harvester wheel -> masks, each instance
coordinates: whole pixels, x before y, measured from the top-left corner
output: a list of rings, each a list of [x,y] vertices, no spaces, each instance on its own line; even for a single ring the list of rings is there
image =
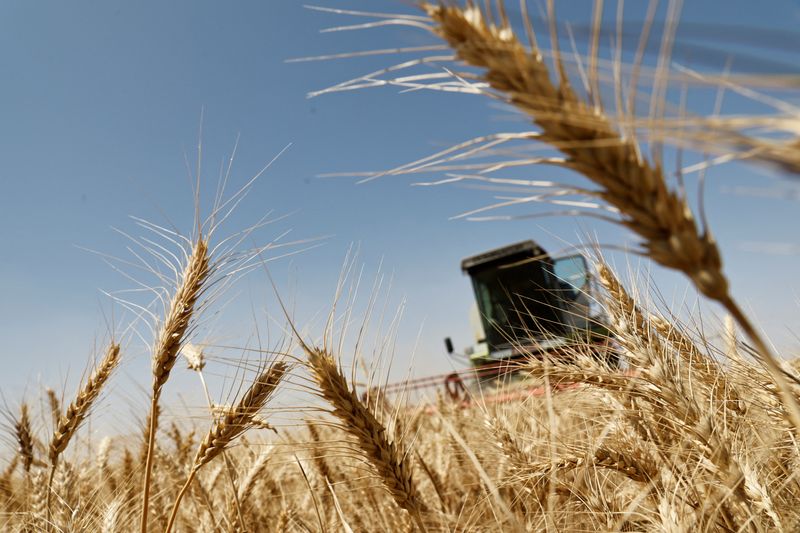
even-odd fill
[[[466,388],[462,379],[458,373],[450,373],[445,379],[444,383],[446,392],[451,400],[458,401],[466,397]]]

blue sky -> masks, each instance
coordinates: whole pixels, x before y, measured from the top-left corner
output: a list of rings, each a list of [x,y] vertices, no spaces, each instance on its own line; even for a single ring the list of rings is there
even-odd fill
[[[239,231],[269,211],[289,217],[258,232],[262,243],[291,228],[291,239],[327,237],[322,246],[270,265],[283,296],[295,304],[299,323],[321,324],[314,314],[327,311],[346,250],[355,242],[369,281],[379,267],[391,277],[390,308],[406,301],[394,365],[404,369],[416,344],[415,374],[446,370],[454,364],[444,356],[441,339],[450,334],[458,347],[471,343],[467,312],[472,298],[468,282],[458,271],[461,257],[529,237],[553,250],[595,234],[601,242],[626,243],[629,237],[615,228],[570,218],[481,223],[449,220],[451,216],[490,203],[494,193],[461,187],[411,188],[412,178],[392,177],[357,186],[352,179],[320,179],[320,173],[383,169],[417,159],[445,146],[480,135],[528,128],[479,97],[384,88],[306,98],[306,94],[400,60],[385,56],[307,63],[286,63],[287,58],[437,42],[432,37],[412,29],[385,28],[320,34],[322,28],[363,20],[304,10],[300,2],[83,2],[5,2],[0,5],[0,64],[4,73],[0,91],[0,295],[0,389],[12,399],[45,385],[71,388],[106,335],[112,314],[108,298],[99,291],[129,288],[131,283],[85,248],[127,258],[125,238],[111,228],[140,235],[128,214],[191,229],[192,197],[183,157],[195,161],[201,109],[203,113],[203,185],[212,193],[220,166],[240,136],[232,180],[240,186],[284,148],[292,145],[257,183],[228,228]],[[781,347],[797,345],[788,331],[798,331],[797,202],[780,197],[797,193],[797,182],[751,166],[731,165],[710,170],[705,206],[724,253],[734,292]],[[790,69],[799,57],[784,45],[800,19],[800,3],[778,0],[765,3],[717,1],[687,3],[683,11],[682,64],[721,70],[729,53],[741,55],[742,70]],[[265,277],[257,272],[232,290],[237,304],[205,333],[212,341],[241,343],[254,330],[252,316],[279,315]],[[679,277],[653,269],[653,276],[667,302],[695,301]],[[327,6],[389,12],[414,12],[405,2],[344,0],[323,3]],[[124,369],[128,383],[148,383],[147,355],[135,341]],[[591,1],[561,2],[560,18],[579,27],[590,19]],[[728,113],[765,112],[764,106],[733,97],[722,110]],[[632,2],[625,14],[633,32],[645,9]],[[516,177],[550,179],[549,169],[530,167]],[[714,92],[692,94],[691,104],[708,109]],[[751,251],[772,243],[785,253],[766,255]],[[714,48],[693,56],[690,45],[699,41]],[[736,26],[714,34],[709,24]],[[745,187],[771,194],[734,194]],[[623,256],[613,256],[622,271],[627,269]],[[780,96],[797,104],[797,92]],[[609,25],[615,6],[608,6]]]

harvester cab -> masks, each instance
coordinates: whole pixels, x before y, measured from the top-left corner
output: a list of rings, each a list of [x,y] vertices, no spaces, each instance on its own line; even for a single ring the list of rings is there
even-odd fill
[[[532,239],[496,249],[464,259],[461,264],[462,271],[470,277],[474,292],[478,320],[473,320],[476,331],[476,344],[464,350],[473,368],[485,368],[490,376],[494,374],[491,369],[519,358],[564,352],[576,342],[606,344],[608,335],[599,316],[593,314],[591,281],[585,258],[579,254],[554,259]],[[447,351],[452,353],[452,342],[446,339]]]
[[[530,358],[571,358],[579,350],[605,362],[610,367],[619,367],[619,356],[601,313],[595,311],[592,283],[585,258],[580,254],[554,258],[533,241],[527,240],[463,259],[461,270],[470,277],[475,297],[472,319],[476,342],[461,354],[469,359],[470,367],[444,375],[418,377],[382,387],[382,394],[400,394],[408,400],[410,394],[424,395],[424,391],[442,384],[448,397],[463,406],[470,406],[471,399],[480,396],[483,402],[510,402],[560,388],[570,388],[572,384],[558,384],[549,389],[529,381],[519,365]],[[448,354],[455,354],[452,340],[448,337],[445,342]],[[499,384],[519,383],[519,387],[500,389]]]

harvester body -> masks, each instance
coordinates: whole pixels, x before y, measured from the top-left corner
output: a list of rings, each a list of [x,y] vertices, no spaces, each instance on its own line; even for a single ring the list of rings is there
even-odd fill
[[[464,259],[461,264],[462,272],[470,277],[474,293],[476,306],[473,312],[473,324],[476,334],[475,344],[464,351],[475,371],[476,381],[482,383],[515,375],[514,364],[518,359],[548,355],[555,356],[567,354],[571,346],[578,344],[596,347],[596,356],[608,359],[613,366],[617,364],[615,351],[609,349],[609,335],[601,315],[593,312],[592,285],[585,258],[579,254],[556,258],[552,257],[534,241],[528,240],[499,248]],[[452,392],[452,384],[445,383]],[[448,349],[453,344],[447,339]],[[463,388],[463,381],[458,385]]]
[[[475,298],[471,320],[475,334],[475,344],[462,351],[471,367],[445,375],[416,378],[382,387],[382,393],[422,397],[423,391],[441,386],[443,379],[446,396],[468,406],[476,396],[483,402],[506,402],[543,394],[548,390],[559,390],[576,386],[568,383],[555,384],[549,389],[528,382],[520,368],[527,359],[548,357],[563,358],[573,357],[577,350],[590,354],[612,367],[619,366],[619,356],[601,312],[595,310],[592,284],[585,258],[579,254],[554,258],[531,239],[466,258],[461,263],[462,272],[470,277]],[[521,387],[497,389],[499,385],[520,382]],[[445,341],[448,353],[454,354],[453,343],[448,337]]]

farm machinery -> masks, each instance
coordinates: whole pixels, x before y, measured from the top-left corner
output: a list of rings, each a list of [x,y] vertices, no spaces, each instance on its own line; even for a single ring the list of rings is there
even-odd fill
[[[390,384],[382,390],[386,393],[405,393],[444,386],[447,396],[456,401],[468,402],[478,392],[485,400],[508,401],[521,392],[526,395],[542,394],[544,389],[536,387],[516,387],[517,392],[510,396],[507,388],[499,389],[498,385],[524,381],[524,374],[518,370],[526,359],[539,357],[570,357],[576,346],[589,347],[594,357],[603,358],[610,366],[619,366],[618,354],[603,323],[602,314],[595,311],[592,280],[584,256],[578,254],[554,258],[531,239],[465,258],[461,263],[461,271],[470,278],[475,298],[471,319],[475,335],[475,344],[457,354],[450,338],[445,339],[447,354],[468,360],[470,368],[445,375],[412,379],[400,384]]]

